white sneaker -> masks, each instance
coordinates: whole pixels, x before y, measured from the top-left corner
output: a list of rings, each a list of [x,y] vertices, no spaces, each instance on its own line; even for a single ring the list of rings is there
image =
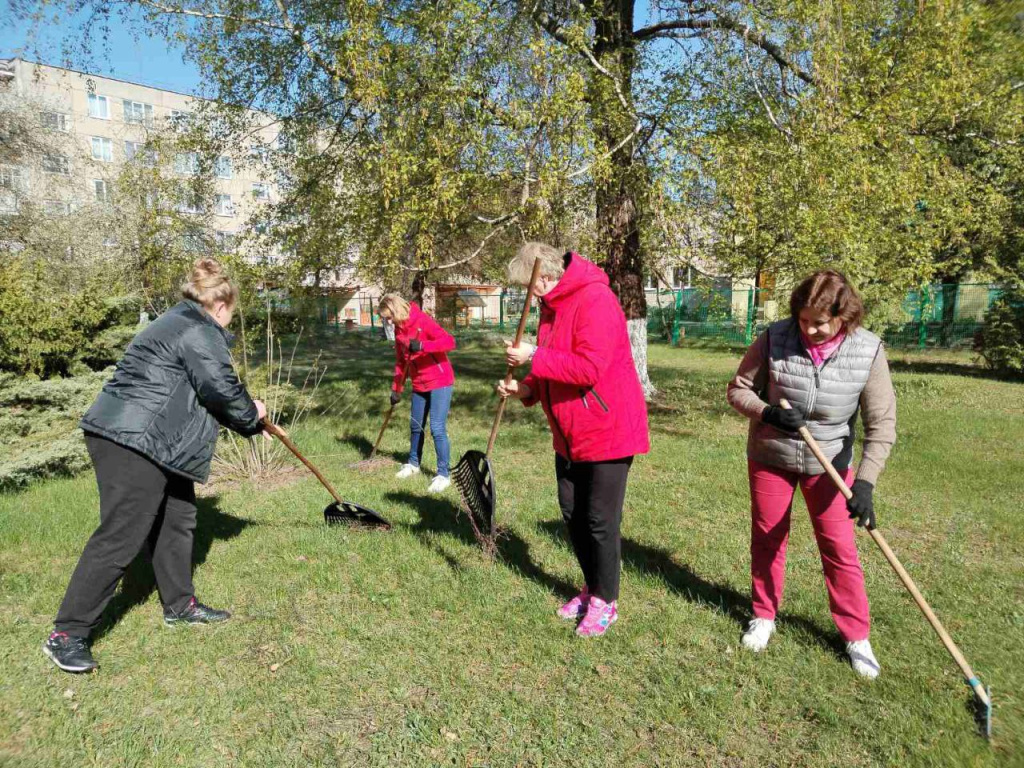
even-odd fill
[[[428,488],[428,492],[433,493],[440,493],[447,489],[451,484],[451,480],[447,477],[436,475]]]
[[[869,640],[865,639],[846,643],[846,650],[853,668],[857,673],[866,678],[871,679],[877,678],[880,673],[880,666],[873,653]]]
[[[749,622],[747,630],[742,637],[742,644],[749,649],[755,652],[762,652],[766,647],[770,638],[775,631],[775,620],[760,618],[755,618]]]
[[[420,473],[420,469],[418,466],[414,466],[410,464],[404,464],[396,474],[395,477],[399,479],[406,479]]]

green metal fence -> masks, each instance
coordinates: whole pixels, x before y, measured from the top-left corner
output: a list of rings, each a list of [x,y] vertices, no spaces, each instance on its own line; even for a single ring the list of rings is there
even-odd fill
[[[788,291],[736,288],[689,288],[647,292],[649,336],[668,339],[674,344],[695,339],[747,345],[770,323],[788,316]],[[874,327],[891,348],[970,348],[990,306],[1001,295],[999,286],[987,284],[943,284],[910,291],[888,324]],[[525,291],[503,290],[487,295],[477,293],[466,301],[450,296],[438,300],[433,312],[442,325],[458,336],[494,332],[508,336],[514,334],[525,298]],[[287,299],[277,304],[277,311],[301,313],[306,323],[337,332],[364,330],[384,334],[374,298],[367,295],[306,300],[299,306],[289,306]],[[535,333],[538,317],[536,305],[528,318],[527,333]]]
[[[661,307],[649,307],[648,332],[668,338],[675,344],[687,339],[711,339],[719,341],[748,344],[770,323],[788,316],[788,292],[756,289],[714,289],[690,288],[671,292],[671,305],[660,295]],[[875,329],[890,347],[923,349],[971,347],[989,308],[1000,294],[1000,286],[985,284],[945,284],[928,286],[909,292],[892,320]]]

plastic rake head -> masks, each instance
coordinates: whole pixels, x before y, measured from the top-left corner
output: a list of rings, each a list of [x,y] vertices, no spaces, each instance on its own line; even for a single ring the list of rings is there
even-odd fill
[[[324,509],[324,520],[329,526],[338,524],[373,528],[387,530],[391,528],[390,522],[371,509],[346,501],[340,502],[334,501]]]
[[[487,456],[480,451],[467,451],[453,469],[452,477],[459,492],[464,506],[478,535],[493,538],[495,522],[495,492],[492,467]]]

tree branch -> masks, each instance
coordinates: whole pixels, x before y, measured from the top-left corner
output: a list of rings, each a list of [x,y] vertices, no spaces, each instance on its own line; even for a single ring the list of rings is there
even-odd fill
[[[733,17],[723,13],[718,13],[715,18],[707,19],[687,18],[661,22],[633,31],[633,38],[638,41],[661,37],[670,37],[673,30],[700,30],[704,31],[723,30],[738,34],[758,46],[781,66],[786,67],[807,84],[817,85],[816,79],[788,57],[778,45],[750,26]]]
[[[468,256],[462,259],[439,266],[414,266],[400,265],[402,270],[409,271],[420,271],[424,269],[433,271],[448,270],[465,264],[476,258],[483,250],[491,239],[519,219],[519,213],[508,214],[492,221],[498,225],[486,236],[485,236],[476,250]]]
[[[349,86],[351,85],[350,79],[345,76],[327,62],[302,35],[302,31],[294,25],[290,18],[287,8],[283,0],[275,0],[286,29],[298,45],[304,50],[311,61],[319,67],[334,80]]]
[[[137,4],[149,7],[166,14],[178,15],[209,20],[218,20],[258,26],[278,31],[289,31],[285,26],[263,19],[200,11],[174,6],[170,6],[159,3],[154,0],[136,0]]]

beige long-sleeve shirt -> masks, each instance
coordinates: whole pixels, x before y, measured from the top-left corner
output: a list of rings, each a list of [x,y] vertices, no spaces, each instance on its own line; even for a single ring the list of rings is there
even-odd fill
[[[864,443],[862,459],[857,472],[857,478],[875,484],[884,467],[896,438],[896,400],[884,348],[879,348],[869,373],[868,379],[859,399],[860,411],[864,426]],[[729,383],[727,393],[728,401],[742,416],[759,421],[768,405],[759,395],[765,388],[769,371],[767,334],[761,334],[746,352],[733,379]]]

